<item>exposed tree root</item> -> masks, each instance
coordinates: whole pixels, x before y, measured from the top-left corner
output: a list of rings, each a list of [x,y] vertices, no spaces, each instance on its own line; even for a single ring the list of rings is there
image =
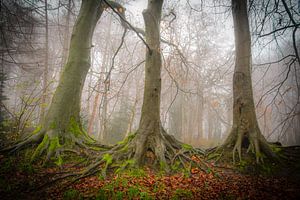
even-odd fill
[[[105,177],[108,169],[118,172],[128,168],[140,167],[144,165],[167,172],[177,171],[181,170],[190,171],[191,165],[207,172],[210,168],[199,158],[203,156],[203,151],[196,149],[189,145],[181,143],[172,136],[167,134],[162,128],[161,134],[149,135],[144,139],[142,134],[136,134],[128,136],[125,140],[116,145],[111,149],[104,151],[89,165],[79,174],[75,173],[71,173],[67,176],[73,176],[77,177],[71,182],[73,182],[100,172]],[[198,158],[196,160],[192,158]]]
[[[219,147],[212,149],[208,152],[208,154],[212,154],[216,153],[220,155],[214,160],[216,161],[220,160],[223,155],[224,155],[224,151],[232,151],[232,155],[233,163],[236,163],[237,159],[236,158],[236,154],[238,155],[239,161],[242,161],[242,148],[248,149],[246,151],[247,154],[252,153],[254,156],[257,164],[263,163],[264,162],[264,158],[267,157],[275,161],[280,161],[280,160],[277,154],[273,152],[271,146],[261,134],[259,129],[258,128],[252,129],[254,130],[250,132],[248,128],[247,131],[241,129],[235,128],[233,128],[227,139],[224,144]]]
[[[22,140],[17,142],[13,145],[1,150],[3,152],[13,153],[19,151],[28,147],[31,145],[38,145],[35,150],[31,157],[31,162],[33,162],[39,158],[44,154],[46,155],[43,163],[45,164],[52,160],[58,165],[61,165],[63,161],[61,155],[66,152],[70,152],[83,157],[89,157],[89,152],[92,151],[97,152],[95,151],[103,150],[111,148],[111,147],[99,144],[93,138],[89,137],[86,133],[82,131],[76,130],[76,132],[72,131],[62,133],[58,130],[52,129],[46,131],[41,129],[41,130],[32,134],[26,138]]]

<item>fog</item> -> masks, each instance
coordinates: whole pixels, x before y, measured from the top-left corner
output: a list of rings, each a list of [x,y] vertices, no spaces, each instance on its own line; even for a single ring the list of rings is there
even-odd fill
[[[235,57],[233,25],[229,1],[169,1],[164,2],[161,26],[161,35],[164,41],[172,42],[173,46],[162,41],[162,51],[163,65],[162,72],[161,119],[163,127],[171,134],[182,141],[198,147],[211,147],[222,143],[229,132],[232,124],[232,82]],[[15,0],[3,0],[1,4],[1,42],[0,46],[1,58],[1,118],[3,126],[12,134],[0,137],[23,137],[36,128],[47,111],[60,77],[60,73],[67,59],[71,34],[80,6],[80,1],[72,0],[49,0],[46,7],[43,1]],[[105,144],[114,144],[135,131],[138,127],[141,114],[144,84],[145,45],[134,31],[128,29],[123,40],[124,29],[121,25],[119,17],[112,10],[105,10],[95,29],[91,51],[91,67],[85,81],[81,98],[81,120],[87,133]],[[284,145],[300,145],[299,84],[299,63],[295,58],[293,44],[293,29],[283,29],[272,34],[267,34],[281,26],[288,25],[287,15],[266,15],[272,6],[266,7],[262,2],[258,2],[255,8],[249,10],[252,42],[252,72],[253,92],[256,105],[256,112],[262,133],[270,142],[280,142]],[[148,2],[143,0],[134,1],[120,1],[126,9],[126,20],[135,27],[145,29],[142,12]],[[294,35],[299,50],[299,29]],[[299,20],[300,16],[295,14],[295,19]],[[291,1],[298,7],[297,1]]]

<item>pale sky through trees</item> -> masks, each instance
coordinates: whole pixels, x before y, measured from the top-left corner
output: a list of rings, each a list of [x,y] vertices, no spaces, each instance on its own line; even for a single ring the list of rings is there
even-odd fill
[[[163,67],[162,72],[161,120],[167,130],[171,130],[173,122],[179,126],[170,132],[179,132],[179,137],[186,141],[198,134],[199,129],[203,129],[203,138],[208,140],[206,145],[210,146],[221,142],[226,135],[231,122],[231,103],[232,94],[231,87],[234,59],[234,38],[230,2],[224,1],[195,1],[176,1],[170,0],[164,2],[162,13],[161,32],[162,38],[175,44],[178,49],[162,42]],[[143,64],[145,48],[142,42],[133,31],[127,31],[123,44],[114,60],[114,65],[111,71],[109,84],[105,86],[103,82],[112,66],[112,59],[120,44],[123,31],[119,17],[110,10],[106,10],[97,24],[93,39],[92,58],[92,66],[86,79],[82,97],[82,116],[85,127],[93,128],[93,134],[98,134],[103,123],[120,134],[114,142],[122,138],[128,127],[132,127],[131,132],[136,128],[139,122],[143,88]],[[271,36],[259,37],[260,24],[257,20],[256,15],[262,15],[256,10],[251,10],[249,15],[252,43],[252,63],[254,96],[259,122],[265,135],[272,141],[280,141],[286,144],[292,143],[296,144],[298,140],[292,125],[295,118],[293,106],[298,105],[295,99],[297,92],[295,88],[296,81],[294,71],[288,74],[289,79],[281,86],[280,82],[284,80],[290,61],[274,63],[270,68],[267,63],[273,62],[281,59],[292,52],[291,37],[291,28],[284,32],[282,36],[278,37]],[[34,90],[37,96],[41,87],[44,59],[43,52],[39,50],[39,56],[31,55],[30,64],[20,66],[11,64],[9,76],[13,79],[7,81],[6,91],[10,101],[6,101],[8,109],[12,109],[12,113],[19,114],[24,107],[18,106],[24,100],[22,95],[28,95],[21,88],[25,87],[24,82],[28,82],[27,91]],[[56,9],[60,2],[52,0],[49,3],[49,57],[49,101],[57,85],[62,64],[61,61],[64,42],[66,17],[68,12],[65,8]],[[142,12],[147,6],[147,1],[142,0],[124,2],[126,10],[126,18],[132,25],[138,28],[144,28],[144,22]],[[36,30],[40,33],[33,37],[32,46],[36,48],[44,48],[45,39],[44,34],[44,26],[37,26]],[[81,4],[76,0],[72,10],[69,25],[69,37]],[[30,118],[34,119],[31,125],[35,126],[38,122],[39,105],[25,108],[34,108],[31,113],[22,124]],[[203,113],[202,128],[196,128],[198,113],[194,111],[202,106],[198,104],[203,104]],[[12,58],[19,63],[29,62],[23,56],[11,57],[7,56],[6,60],[13,63]],[[262,33],[267,33],[276,25],[274,17],[272,24],[267,22]],[[38,19],[44,20],[40,14],[44,12],[41,8],[32,14]],[[114,125],[113,119],[125,121],[121,128]],[[214,134],[221,138],[209,141]],[[34,88],[30,76],[38,84]],[[16,80],[18,76],[23,76],[24,80]],[[36,4],[43,7],[43,1]],[[91,126],[91,117],[94,113],[93,122]],[[131,123],[129,121],[128,116],[132,116]],[[25,5],[30,6],[26,0]],[[285,24],[285,19],[280,21]],[[300,35],[298,30],[295,35]],[[175,115],[180,117],[175,120]],[[28,70],[23,73],[22,69]],[[132,125],[125,125],[127,122]],[[276,92],[279,87],[279,93]]]

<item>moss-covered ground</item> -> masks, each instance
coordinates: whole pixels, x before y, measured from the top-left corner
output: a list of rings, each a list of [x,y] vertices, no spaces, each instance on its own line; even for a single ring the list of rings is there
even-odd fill
[[[30,160],[34,149],[23,151],[14,155],[0,155],[0,195],[1,199],[299,199],[300,195],[300,188],[299,184],[300,176],[300,161],[296,158],[300,153],[300,148],[278,148],[278,153],[285,157],[284,164],[275,164],[266,161],[265,165],[256,165],[251,158],[246,157],[243,161],[233,164],[231,154],[225,155],[221,161],[218,154],[211,154],[206,158],[208,165],[211,170],[205,172],[193,167],[188,171],[178,169],[177,173],[167,174],[162,171],[153,171],[147,167],[112,171],[108,171],[105,177],[100,173],[79,180],[75,182],[71,182],[71,178],[63,179],[51,183],[54,177],[63,176],[65,171],[79,172],[83,170],[84,166],[79,167],[73,164],[83,161],[81,157],[76,157],[72,154],[63,156],[63,163],[59,166],[54,163],[42,167],[42,162],[36,162],[31,164]],[[110,162],[110,156],[102,156],[108,162]],[[105,164],[101,167],[105,168]]]

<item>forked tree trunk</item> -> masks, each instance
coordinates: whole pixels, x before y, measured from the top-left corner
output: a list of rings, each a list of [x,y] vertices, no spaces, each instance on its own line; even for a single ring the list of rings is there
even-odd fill
[[[255,154],[257,162],[262,161],[262,153],[268,156],[274,156],[265,138],[261,133],[256,117],[252,86],[251,73],[251,42],[247,10],[247,0],[232,0],[232,10],[234,26],[236,55],[235,66],[233,80],[233,125],[230,133],[223,146],[233,148],[233,157],[235,162],[235,153],[237,150],[240,160],[242,156],[241,154],[242,144],[248,144],[249,142],[248,150],[252,149]]]

